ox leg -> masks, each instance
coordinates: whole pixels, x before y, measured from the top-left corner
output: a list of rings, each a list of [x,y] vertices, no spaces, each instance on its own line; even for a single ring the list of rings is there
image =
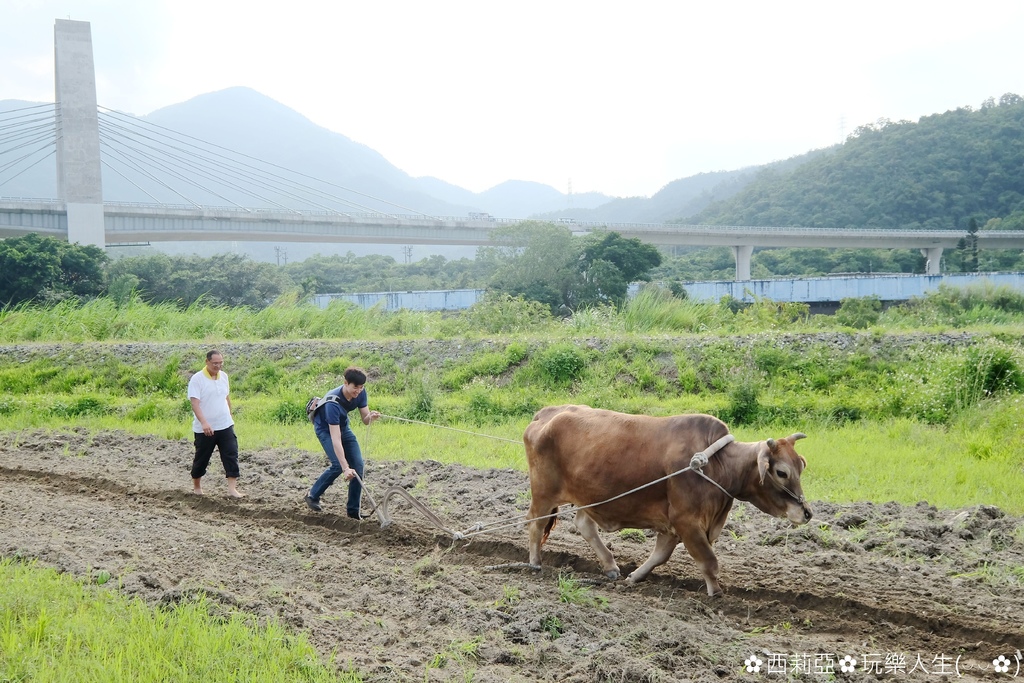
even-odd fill
[[[669,533],[660,533],[657,535],[655,548],[647,561],[631,573],[627,579],[627,583],[633,584],[643,580],[650,574],[653,569],[666,563],[673,553],[680,540],[673,534]]]
[[[550,520],[545,518],[536,520],[529,523],[528,533],[529,535],[529,563],[535,569],[539,570],[541,567],[541,548],[544,541],[546,528]],[[549,510],[536,510],[531,506],[528,514],[531,519],[549,514]],[[557,507],[556,509],[551,512],[557,512]]]
[[[706,532],[698,528],[686,528],[681,535],[682,541],[686,549],[700,569],[705,579],[708,595],[713,597],[722,595],[723,591],[718,581],[719,567],[718,561]]]
[[[574,520],[575,525],[582,535],[590,544],[598,556],[604,574],[611,580],[617,580],[620,575],[620,571],[611,552],[600,537],[598,525],[585,511],[577,511]]]

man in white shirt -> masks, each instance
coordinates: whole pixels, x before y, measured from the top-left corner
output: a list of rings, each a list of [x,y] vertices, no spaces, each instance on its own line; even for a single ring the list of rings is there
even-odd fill
[[[206,473],[214,448],[218,450],[227,477],[228,497],[241,498],[245,495],[237,490],[237,479],[239,475],[238,454],[238,442],[234,431],[228,375],[222,370],[223,355],[215,349],[206,353],[206,363],[203,370],[194,374],[188,383],[188,395],[194,415],[193,427],[195,448],[195,455],[191,472],[195,494],[202,495],[201,479]]]

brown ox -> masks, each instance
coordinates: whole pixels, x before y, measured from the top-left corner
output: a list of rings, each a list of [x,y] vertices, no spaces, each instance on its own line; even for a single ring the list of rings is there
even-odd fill
[[[731,442],[712,456],[702,471],[721,488],[691,470],[599,506],[576,511],[575,526],[595,550],[605,575],[614,580],[621,575],[614,557],[597,532],[627,528],[654,529],[658,535],[650,558],[627,577],[630,584],[642,580],[656,567],[667,562],[680,540],[701,570],[710,596],[721,594],[718,562],[712,547],[725,524],[734,499],[748,501],[767,514],[803,525],[813,516],[803,497],[799,476],[807,463],[794,449],[793,443],[806,435],[798,433],[785,438],[749,443]],[[688,467],[693,456],[729,433],[724,422],[708,414],[661,417],[631,415],[577,405],[547,407],[538,411],[524,433],[532,497],[530,519],[555,514],[561,504],[570,503],[580,507],[600,502]],[[540,568],[541,549],[556,521],[554,516],[529,522],[530,565]]]

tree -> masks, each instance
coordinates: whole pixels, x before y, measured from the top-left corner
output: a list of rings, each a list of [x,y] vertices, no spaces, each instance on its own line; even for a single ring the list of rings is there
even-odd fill
[[[649,281],[651,270],[661,264],[662,257],[658,249],[635,238],[623,238],[619,233],[610,232],[587,238],[583,248],[579,268],[588,294],[582,299],[588,303],[613,303],[620,304],[625,300],[629,283],[639,281]]]
[[[62,240],[31,234],[0,240],[0,305],[11,305],[29,301],[43,303],[51,303],[71,297],[82,298],[99,295],[103,292],[105,280],[104,268],[109,260],[101,248],[89,245],[70,244]]]
[[[207,258],[196,256],[183,256],[173,257],[163,254],[129,258],[115,262],[110,269],[112,279],[117,280],[130,275],[137,279],[136,289],[143,300],[153,303],[173,302],[181,306],[189,306],[201,298],[211,305],[248,306],[259,309],[265,307],[286,290],[295,286],[280,268],[268,263],[256,262],[245,256],[234,254],[220,254]]]
[[[550,223],[529,221],[496,231],[493,238],[501,245],[481,249],[477,260],[490,260],[498,264],[490,285],[491,290],[544,303],[557,315],[567,309],[574,311],[589,306],[608,303],[621,304],[626,298],[628,284],[634,281],[650,279],[649,272],[661,263],[661,253],[654,247],[634,238],[626,239],[614,232],[596,234],[585,238],[574,237],[568,228]]]
[[[576,268],[581,246],[568,229],[549,223],[528,221],[495,231],[492,237],[498,246],[481,248],[478,258],[495,262],[498,266],[489,284],[490,289],[514,297],[518,296],[547,304],[554,313],[562,306],[569,306],[575,298],[574,293],[579,287],[579,272]]]

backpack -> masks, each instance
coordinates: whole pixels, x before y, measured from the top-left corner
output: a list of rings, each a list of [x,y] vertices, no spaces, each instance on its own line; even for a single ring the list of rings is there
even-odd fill
[[[323,397],[314,396],[310,398],[306,405],[306,416],[312,424],[316,412],[319,408],[328,403],[340,404],[339,396],[333,395],[327,395]]]

